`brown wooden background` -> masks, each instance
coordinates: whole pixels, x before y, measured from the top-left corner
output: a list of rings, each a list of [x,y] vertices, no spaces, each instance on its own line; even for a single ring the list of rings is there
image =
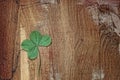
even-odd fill
[[[78,2],[81,0],[19,0],[0,0],[0,80],[120,80],[120,63],[119,40],[120,36],[109,27],[103,24],[104,25],[98,25],[94,22],[93,18],[90,14],[89,9],[86,5],[82,5]],[[37,75],[39,62],[39,56],[36,60],[32,61],[27,58],[27,56],[26,52],[21,50],[20,48],[20,44],[24,39],[29,38],[29,33],[34,30],[38,30],[43,34],[49,34],[52,38],[52,45],[46,48],[47,47],[40,48],[41,62],[41,68],[40,75]],[[114,11],[114,8],[112,10],[107,7],[107,9],[105,5],[101,6],[100,5],[100,10],[107,12],[111,12]],[[118,19],[120,16],[119,7],[118,5],[115,9],[117,11]],[[115,26],[114,27],[114,28],[119,30],[119,27]],[[115,24],[120,24],[119,18],[118,20],[117,18],[118,23]]]

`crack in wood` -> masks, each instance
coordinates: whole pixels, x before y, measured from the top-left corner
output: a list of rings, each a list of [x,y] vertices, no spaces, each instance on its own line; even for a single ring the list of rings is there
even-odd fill
[[[60,0],[41,0],[39,1],[43,4],[56,4],[60,3]]]

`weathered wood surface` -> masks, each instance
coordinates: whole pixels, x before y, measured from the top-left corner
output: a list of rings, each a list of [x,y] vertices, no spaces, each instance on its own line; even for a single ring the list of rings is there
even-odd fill
[[[14,71],[16,67],[15,55],[17,55],[17,52],[19,48],[19,45],[17,45],[17,42],[19,42],[19,37],[20,39],[18,31],[19,28],[17,27],[18,13],[18,5],[16,1],[14,0],[0,0],[0,80],[5,80],[13,78],[13,74],[15,74]],[[16,75],[17,77],[17,74]]]
[[[109,13],[114,11],[115,9],[115,14],[117,14],[119,18],[120,14],[119,9],[120,7],[118,6],[114,8],[108,8],[104,7],[104,5],[99,7],[100,12],[97,10],[100,15],[96,13],[97,12],[93,13],[94,9],[92,7],[93,11],[89,8],[85,5],[81,5],[80,0],[20,0],[19,7],[19,14],[18,25],[20,28],[20,41],[30,37],[29,36],[30,32],[34,30],[38,30],[43,34],[49,34],[52,38],[52,45],[46,48],[47,47],[40,48],[41,62],[41,68],[40,75],[37,74],[39,65],[39,56],[36,60],[32,61],[27,58],[27,56],[26,52],[22,51],[21,51],[19,64],[17,71],[14,75],[14,76],[13,80],[120,80],[120,59],[119,44],[119,40],[120,36],[118,35],[119,31],[119,26],[115,26],[119,23],[119,19],[118,20],[117,18],[118,23],[114,23],[114,26],[110,27],[112,26],[107,25],[107,22],[103,23],[104,22],[99,22],[99,18],[97,20],[96,17],[97,17],[104,16],[102,12],[105,11],[105,13]],[[93,15],[96,15],[95,20]],[[108,23],[111,20],[107,19]],[[0,76],[3,72],[0,71]],[[116,33],[116,29],[118,30]],[[2,55],[2,51],[0,54]],[[5,19],[7,19],[6,16]],[[1,49],[3,49],[2,46]],[[87,3],[82,3],[85,4]]]

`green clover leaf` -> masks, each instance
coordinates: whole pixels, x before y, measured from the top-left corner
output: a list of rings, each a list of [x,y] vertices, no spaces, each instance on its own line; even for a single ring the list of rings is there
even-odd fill
[[[23,50],[28,51],[35,47],[35,44],[30,40],[27,39],[23,41],[21,45],[22,49],[25,49]]]
[[[39,43],[39,46],[44,46],[45,47],[50,45],[51,43],[51,37],[47,35],[43,35],[42,38]]]
[[[21,45],[22,49],[26,51],[27,51],[28,58],[32,60],[36,58],[37,58],[39,51],[38,47],[41,46],[46,47],[50,45],[52,41],[51,42],[51,37],[47,35],[41,35],[40,32],[36,31],[32,31],[29,37],[30,39],[31,40],[28,39],[24,40]]]
[[[39,51],[38,47],[33,47],[29,52],[28,50],[28,54],[27,52],[29,59],[32,59],[30,60],[37,58]]]
[[[42,37],[42,36],[38,31],[35,31],[31,32],[30,36],[30,40],[34,42],[32,43],[36,43],[34,44],[38,45]]]

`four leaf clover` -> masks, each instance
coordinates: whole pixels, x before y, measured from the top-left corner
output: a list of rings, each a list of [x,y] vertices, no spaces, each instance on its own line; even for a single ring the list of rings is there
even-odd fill
[[[51,37],[48,35],[41,35],[40,32],[36,31],[35,31],[31,32],[31,33],[29,37],[31,39],[27,39],[23,41],[21,45],[22,49],[26,51],[28,55],[29,60],[30,59],[34,59],[37,58],[39,51],[39,46],[41,46],[46,47],[50,45],[52,41],[51,42]]]

